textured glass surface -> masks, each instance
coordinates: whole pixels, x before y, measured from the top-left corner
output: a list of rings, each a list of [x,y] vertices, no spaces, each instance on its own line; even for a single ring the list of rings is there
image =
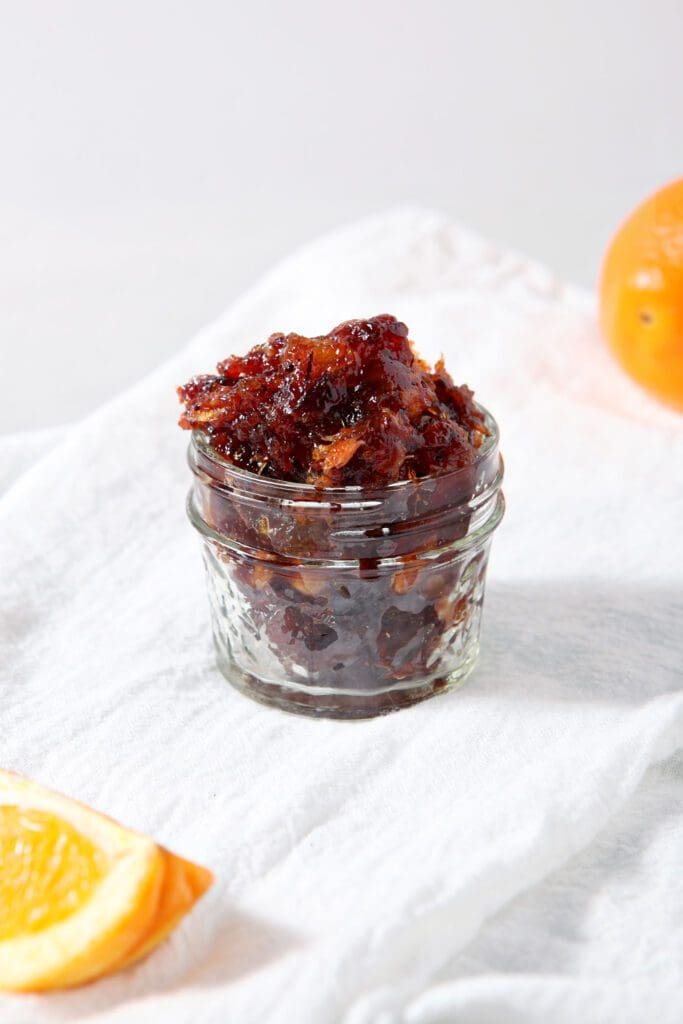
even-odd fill
[[[221,668],[231,682],[254,697],[293,710],[350,717],[383,713],[460,684],[474,664],[477,655],[489,542],[449,558],[404,565],[380,564],[366,573],[356,567],[296,568],[240,557],[212,539],[203,542],[214,639]]]
[[[301,713],[357,718],[384,713],[453,687],[466,677],[477,657],[486,568],[491,537],[503,514],[502,468],[496,423],[484,413],[489,434],[474,463],[443,475],[398,482],[380,489],[326,488],[269,479],[238,469],[213,451],[206,436],[194,432],[188,456],[195,480],[188,501],[188,516],[202,537],[214,635],[220,668],[233,685],[256,699]]]

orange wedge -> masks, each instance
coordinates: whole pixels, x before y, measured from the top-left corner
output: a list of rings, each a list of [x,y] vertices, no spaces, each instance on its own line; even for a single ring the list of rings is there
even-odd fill
[[[132,832],[91,809],[14,774],[0,771],[0,991],[37,991],[74,986],[117,970],[148,954],[165,937],[212,883],[211,873],[159,847],[150,839]]]
[[[150,927],[140,943],[129,951],[116,969],[127,966],[143,958],[165,939],[211,885],[213,881],[213,875],[209,870],[194,863],[183,859],[161,847],[164,863],[164,876],[157,911]]]

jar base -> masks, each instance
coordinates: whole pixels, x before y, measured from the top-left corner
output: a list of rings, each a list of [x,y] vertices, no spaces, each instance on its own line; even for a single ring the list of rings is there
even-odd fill
[[[308,687],[288,681],[277,683],[262,679],[244,671],[217,646],[217,664],[224,677],[240,693],[260,703],[291,713],[312,717],[349,720],[373,718],[406,708],[443,693],[452,692],[462,685],[476,664],[479,650],[479,644],[471,644],[467,657],[458,667],[447,675],[437,676],[412,685],[395,685],[384,690],[367,693]]]

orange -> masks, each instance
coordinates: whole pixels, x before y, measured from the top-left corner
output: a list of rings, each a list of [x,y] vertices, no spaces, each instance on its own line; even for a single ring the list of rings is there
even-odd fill
[[[600,308],[602,329],[616,357],[627,372],[653,395],[683,411],[683,178],[662,188],[637,208],[621,226],[609,245],[602,269],[600,284]]]
[[[164,861],[164,874],[157,911],[150,927],[140,943],[128,951],[123,960],[115,966],[117,970],[143,958],[165,939],[185,915],[212,884],[213,876],[208,869],[183,859],[160,846]]]
[[[73,986],[94,979],[143,957],[161,941],[211,884],[211,873],[170,853],[148,838],[132,832],[91,809],[14,774],[0,771],[0,991],[36,991]]]

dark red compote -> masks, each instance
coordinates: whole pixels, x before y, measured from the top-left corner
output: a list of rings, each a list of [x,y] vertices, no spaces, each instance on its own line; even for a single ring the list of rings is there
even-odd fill
[[[455,386],[441,360],[433,370],[415,354],[405,325],[387,314],[366,320],[350,320],[321,337],[275,334],[243,356],[231,356],[217,365],[218,374],[195,377],[177,391],[185,408],[179,424],[192,432],[190,463],[195,479],[188,507],[191,520],[203,537],[214,635],[220,668],[235,687],[266,703],[311,714],[360,717],[396,709],[453,686],[465,677],[475,661],[490,535],[503,514],[497,427],[466,386]]]
[[[364,320],[349,320],[325,335],[310,339],[293,333],[271,335],[266,343],[253,347],[245,356],[232,356],[217,364],[217,375],[196,376],[177,391],[186,409],[179,422],[183,428],[203,430],[214,450],[239,467],[273,479],[313,483],[319,487],[346,486],[381,487],[396,481],[442,474],[471,464],[487,430],[483,416],[467,386],[455,386],[441,359],[433,371],[414,353],[406,325],[387,314]]]

